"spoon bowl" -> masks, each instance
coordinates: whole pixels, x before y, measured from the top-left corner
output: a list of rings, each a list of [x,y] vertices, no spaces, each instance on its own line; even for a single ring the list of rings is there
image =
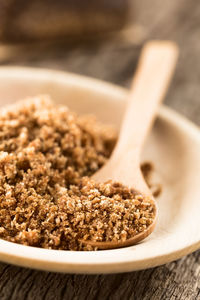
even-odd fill
[[[156,225],[158,213],[158,208],[156,203],[154,199],[152,198],[149,199],[150,204],[152,204],[154,208],[154,218],[152,223],[144,230],[138,234],[122,242],[120,241],[107,241],[103,242],[89,241],[81,240],[82,243],[95,248],[102,249],[111,249],[127,247],[135,244],[141,241],[150,235],[153,231]]]

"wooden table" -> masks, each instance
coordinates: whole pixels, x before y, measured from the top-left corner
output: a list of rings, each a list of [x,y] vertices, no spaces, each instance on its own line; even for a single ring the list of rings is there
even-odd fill
[[[52,46],[42,45],[38,50],[33,47],[27,47],[26,52],[21,55],[21,51],[18,47],[5,52],[5,47],[0,47],[0,64],[5,65],[13,64],[52,68],[66,70],[99,78],[125,86],[129,85],[132,74],[136,65],[141,46],[146,39],[152,38],[173,39],[180,45],[181,53],[177,71],[172,85],[166,99],[166,104],[183,114],[200,126],[200,20],[200,2],[193,0],[166,1],[154,0],[149,1],[141,0],[135,0],[134,8],[137,14],[133,12],[135,24],[118,36],[103,42],[81,45],[69,46],[61,42],[62,47]],[[21,300],[26,299],[51,299],[55,300],[60,299],[148,299],[200,299],[200,250],[177,261],[152,269],[136,272],[111,275],[75,275],[50,273],[22,268],[0,263],[0,300],[17,299]]]

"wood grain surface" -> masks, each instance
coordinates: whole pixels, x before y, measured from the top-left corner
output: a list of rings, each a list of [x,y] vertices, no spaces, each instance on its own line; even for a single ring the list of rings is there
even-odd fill
[[[134,0],[132,17],[135,23],[114,38],[108,37],[107,41],[96,43],[92,42],[80,45],[67,45],[66,41],[58,45],[42,45],[37,48],[33,46],[25,46],[26,51],[22,52],[21,48],[0,46],[0,64],[5,65],[13,64],[60,69],[87,75],[106,80],[125,86],[129,86],[131,77],[136,65],[141,47],[145,40],[152,38],[171,39],[176,41],[180,46],[181,54],[178,66],[173,83],[168,93],[165,103],[186,116],[200,126],[200,12],[200,2],[193,0],[166,1],[154,0],[150,1],[144,0]],[[111,275],[72,275],[41,272],[0,263],[0,300],[17,299],[21,300],[26,299],[106,299],[154,299],[200,299],[200,250],[175,262],[170,263],[160,267],[137,272]]]

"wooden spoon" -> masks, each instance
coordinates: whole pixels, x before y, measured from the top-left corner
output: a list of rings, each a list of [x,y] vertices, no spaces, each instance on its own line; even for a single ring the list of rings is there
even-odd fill
[[[97,247],[100,249],[109,249],[133,245],[147,237],[154,229],[156,223],[158,208],[151,192],[147,186],[140,169],[140,154],[146,137],[151,127],[156,115],[158,107],[164,97],[177,60],[178,52],[177,46],[173,42],[167,41],[151,41],[144,46],[136,73],[129,96],[129,100],[121,128],[118,141],[110,159],[92,178],[98,182],[104,182],[108,180],[116,181],[133,188],[148,198],[152,205],[154,206],[155,216],[153,223],[140,233],[122,242],[99,242],[80,240],[83,244]]]

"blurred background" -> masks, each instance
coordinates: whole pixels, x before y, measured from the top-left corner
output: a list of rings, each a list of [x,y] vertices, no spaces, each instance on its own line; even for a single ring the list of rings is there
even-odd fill
[[[166,99],[166,103],[200,125],[200,20],[200,2],[193,0],[166,1],[154,0],[59,0],[36,0],[32,1],[22,0],[0,0],[0,65],[18,65],[47,68],[62,70],[87,75],[115,83],[128,88],[135,69],[142,45],[149,39],[170,39],[177,42],[181,51],[180,57],[174,80]]]

